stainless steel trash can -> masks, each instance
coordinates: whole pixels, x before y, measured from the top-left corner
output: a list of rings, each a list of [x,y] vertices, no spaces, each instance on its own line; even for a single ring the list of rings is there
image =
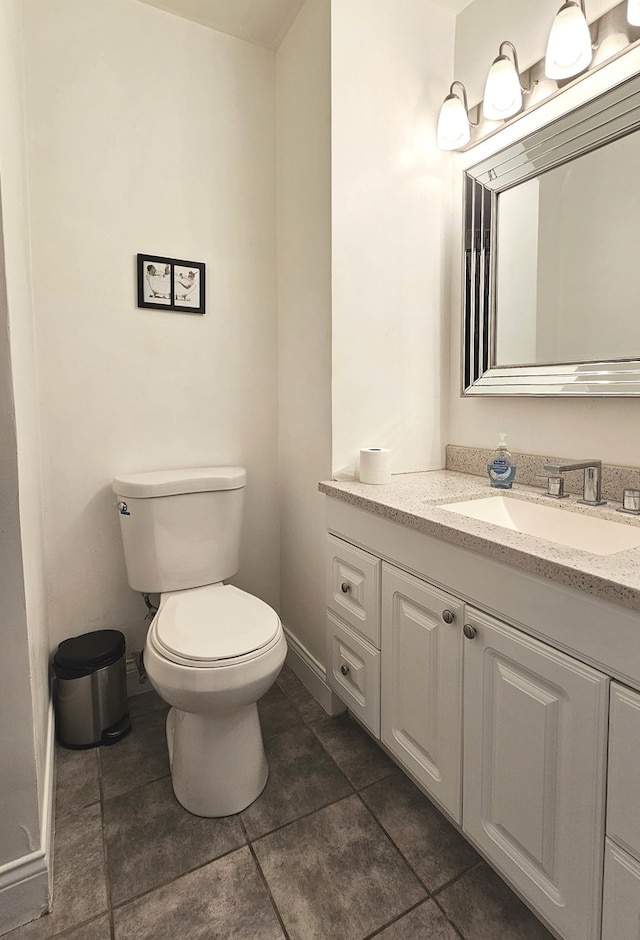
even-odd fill
[[[67,748],[82,749],[112,744],[121,739],[130,729],[126,681],[126,648],[124,634],[115,630],[102,630],[70,638],[61,643],[53,659],[53,669],[56,679],[55,687],[56,733],[58,743]]]

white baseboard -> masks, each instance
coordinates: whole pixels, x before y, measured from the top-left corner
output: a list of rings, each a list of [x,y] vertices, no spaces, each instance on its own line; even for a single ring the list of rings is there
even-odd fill
[[[40,821],[41,835],[41,845],[39,849],[0,867],[0,936],[14,929],[36,919],[49,910],[53,869],[53,857],[55,806],[55,733],[53,699],[49,703],[46,752]]]
[[[322,706],[329,716],[333,717],[345,711],[347,706],[338,698],[326,682],[326,670],[309,652],[295,636],[287,626],[283,625],[287,640],[288,648],[286,663],[314,697]]]

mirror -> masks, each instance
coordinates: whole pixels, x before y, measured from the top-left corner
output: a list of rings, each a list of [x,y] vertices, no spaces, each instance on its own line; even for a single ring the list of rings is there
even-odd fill
[[[635,273],[640,261],[640,76],[636,76],[474,167],[465,173],[464,319],[463,391],[465,395],[640,395],[640,298]]]

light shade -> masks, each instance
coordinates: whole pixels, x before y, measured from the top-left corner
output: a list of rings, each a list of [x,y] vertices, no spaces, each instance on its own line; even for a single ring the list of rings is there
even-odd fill
[[[453,92],[453,85],[458,83],[453,83],[450,92],[444,100],[440,110],[437,126],[437,145],[439,149],[448,151],[457,150],[469,143],[471,136],[469,119],[466,104],[466,94],[463,87],[463,100]]]
[[[580,5],[572,0],[568,0],[560,9],[554,20],[548,41],[545,63],[545,73],[547,77],[558,80],[573,77],[586,69],[592,61],[592,42],[586,18]]]
[[[628,22],[632,25],[640,26],[640,0],[628,0],[627,18]]]
[[[514,57],[513,61],[508,56],[501,54],[494,60],[487,77],[484,93],[483,106],[483,116],[489,120],[505,120],[519,112],[523,105],[522,89],[518,72],[515,50],[511,43],[503,43],[500,48],[500,53],[505,45],[512,47]]]

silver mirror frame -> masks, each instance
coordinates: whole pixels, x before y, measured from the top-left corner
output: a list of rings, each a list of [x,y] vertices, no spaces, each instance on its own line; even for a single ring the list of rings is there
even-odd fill
[[[519,396],[628,397],[640,395],[640,360],[626,360],[500,367],[495,365],[495,260],[493,248],[497,242],[497,200],[501,192],[590,151],[640,129],[640,75],[635,75],[589,102],[562,116],[523,139],[477,164],[464,172],[463,317],[462,395],[467,396]]]

